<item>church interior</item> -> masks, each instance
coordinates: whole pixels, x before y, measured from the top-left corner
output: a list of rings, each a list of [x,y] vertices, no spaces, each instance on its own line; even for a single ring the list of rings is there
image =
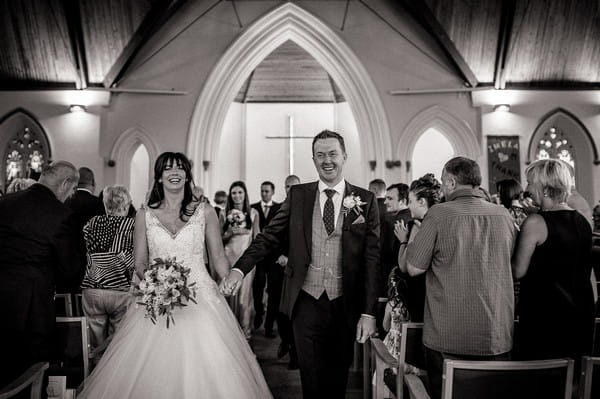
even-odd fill
[[[296,174],[303,183],[318,179],[311,155],[311,139],[324,128],[341,133],[345,137],[348,157],[344,170],[347,181],[364,188],[377,177],[388,183],[408,183],[431,171],[439,180],[446,160],[459,155],[475,160],[481,168],[482,186],[493,195],[498,181],[513,177],[525,187],[527,166],[539,159],[561,159],[574,167],[575,187],[592,209],[600,203],[600,3],[596,0],[296,0],[8,0],[0,2],[0,168],[0,189],[4,192],[14,178],[35,177],[53,160],[64,160],[93,171],[97,188],[118,184],[128,187],[136,209],[146,201],[154,176],[153,164],[164,151],[182,152],[190,159],[195,183],[212,202],[214,194],[238,180],[246,182],[250,203],[260,200],[261,181],[275,182],[274,201],[285,200],[284,179]],[[272,356],[262,365],[271,370],[275,397],[300,397],[299,378]],[[348,397],[376,397],[361,363],[367,354],[355,358]],[[259,358],[268,358],[274,344],[262,337],[255,342]]]

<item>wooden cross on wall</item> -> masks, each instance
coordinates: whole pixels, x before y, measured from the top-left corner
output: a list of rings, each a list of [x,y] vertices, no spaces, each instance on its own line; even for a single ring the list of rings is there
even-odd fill
[[[294,133],[294,125],[293,116],[289,115],[288,118],[288,134],[280,136],[266,136],[267,139],[281,139],[288,140],[289,169],[289,175],[294,174],[294,141],[298,139],[309,139],[311,140],[315,137],[311,136],[296,136]]]

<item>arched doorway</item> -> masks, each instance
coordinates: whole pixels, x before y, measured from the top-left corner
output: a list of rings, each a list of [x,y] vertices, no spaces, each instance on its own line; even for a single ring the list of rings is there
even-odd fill
[[[453,156],[465,156],[477,161],[481,154],[481,150],[478,138],[467,123],[444,108],[436,105],[423,110],[411,120],[400,137],[397,149],[397,158],[404,162],[405,181],[409,182],[418,177],[411,169],[417,143],[424,137],[428,140],[441,136],[447,143],[441,144],[439,157],[436,161],[443,165],[448,159],[440,159],[448,156],[451,147]],[[441,170],[433,171],[439,179]],[[436,133],[432,135],[423,136],[427,131]],[[425,140],[422,144],[428,144]],[[430,167],[438,167],[434,165]]]
[[[589,131],[573,114],[563,109],[557,109],[544,116],[532,136],[529,144],[527,156],[527,164],[539,159],[550,158],[557,158],[565,160],[574,167],[577,190],[587,199],[589,203],[593,205],[594,191],[593,169],[591,165],[600,165],[597,148]]]
[[[2,157],[0,161],[0,186],[4,191],[14,178],[30,177],[36,180],[41,173],[43,167],[51,161],[51,150],[49,140],[43,128],[34,116],[27,111],[19,108],[7,114],[0,119],[0,153]]]
[[[374,162],[375,168],[371,171],[372,176],[384,174],[383,160],[390,159],[391,151],[389,128],[387,118],[378,92],[364,67],[352,51],[339,36],[318,18],[293,3],[286,3],[266,15],[247,28],[243,34],[231,45],[214,67],[205,84],[194,110],[188,137],[188,153],[195,162],[195,173],[207,193],[215,190],[214,164],[218,148],[225,118],[232,102],[245,80],[261,61],[274,50],[286,41],[291,40],[311,54],[325,69],[337,83],[347,99],[361,135],[362,159],[366,162]]]
[[[411,160],[412,180],[416,179],[428,173],[433,173],[439,181],[441,179],[441,174],[444,164],[456,154],[455,150],[451,143],[444,134],[434,128],[429,128],[420,136],[415,144]]]

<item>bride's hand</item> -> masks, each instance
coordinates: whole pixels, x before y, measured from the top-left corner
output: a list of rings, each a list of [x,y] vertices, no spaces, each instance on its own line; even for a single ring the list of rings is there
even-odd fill
[[[240,283],[243,277],[241,273],[236,271],[230,271],[229,275],[223,278],[219,286],[219,291],[225,296],[232,296],[236,295],[238,290],[241,285]]]

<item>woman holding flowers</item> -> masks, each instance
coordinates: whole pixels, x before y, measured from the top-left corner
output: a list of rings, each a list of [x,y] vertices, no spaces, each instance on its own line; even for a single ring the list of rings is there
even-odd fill
[[[193,195],[193,182],[190,162],[183,154],[168,152],[160,155],[154,166],[154,183],[145,209],[137,213],[134,237],[134,253],[136,274],[142,280],[137,289],[144,295],[137,301],[144,306],[131,306],[98,366],[86,380],[79,398],[225,398],[231,397],[258,398],[272,398],[259,366],[226,301],[205,267],[204,252],[206,246],[212,266],[220,278],[229,273],[229,265],[223,247],[219,223],[213,209]],[[170,324],[165,323],[165,315]]]
[[[225,244],[225,255],[230,264],[234,264],[250,244],[252,240],[259,232],[259,223],[258,212],[250,206],[245,183],[241,181],[235,181],[230,187],[225,212],[220,214],[220,222],[223,233],[222,237]],[[251,338],[251,330],[254,314],[252,287],[255,273],[255,268],[243,278],[241,286],[236,295],[230,298],[230,305],[247,339]]]

